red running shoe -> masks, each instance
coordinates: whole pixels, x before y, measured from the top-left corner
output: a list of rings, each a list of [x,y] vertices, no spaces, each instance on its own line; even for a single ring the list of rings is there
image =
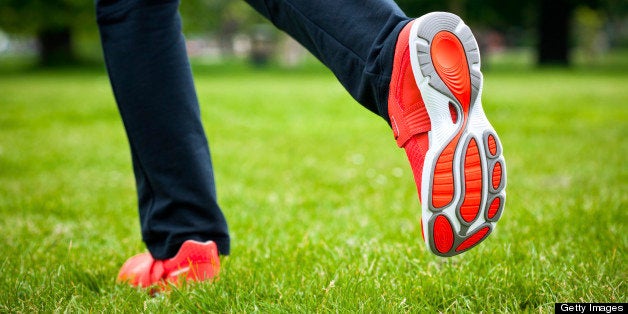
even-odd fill
[[[155,260],[148,252],[136,255],[128,259],[121,268],[117,278],[118,282],[126,282],[134,286],[145,288],[157,285],[162,289],[166,287],[169,283],[177,286],[181,284],[181,279],[188,281],[200,281],[212,279],[217,275],[220,269],[220,264],[218,252],[216,244],[212,241],[208,241],[204,243],[191,240],[184,242],[176,256],[166,260]]]
[[[408,24],[399,35],[395,53],[389,96],[389,114],[393,130],[398,146],[404,148],[412,168],[422,206],[422,235],[430,251],[439,256],[451,256],[467,251],[482,241],[491,233],[501,216],[505,204],[506,168],[499,138],[483,112],[481,101],[483,78],[480,68],[480,57],[478,45],[469,27],[456,15],[443,12],[434,12],[423,16]]]

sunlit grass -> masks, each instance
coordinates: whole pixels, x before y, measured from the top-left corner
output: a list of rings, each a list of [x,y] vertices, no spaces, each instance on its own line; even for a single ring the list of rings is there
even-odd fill
[[[551,311],[554,302],[626,302],[628,170],[625,161],[628,154],[628,77],[618,72],[550,70],[535,72],[486,72],[484,106],[503,143],[509,173],[507,208],[493,235],[477,248],[455,258],[443,259],[429,254],[420,241],[419,208],[411,173],[386,124],[351,100],[329,73],[310,71],[201,71],[196,77],[202,112],[213,155],[220,202],[229,221],[233,239],[233,254],[224,260],[220,281],[177,290],[158,299],[113,282],[123,260],[144,249],[140,239],[134,186],[127,143],[104,72],[40,72],[0,75],[0,240],[0,312],[81,311],[104,312],[121,311],[310,312],[319,311],[368,312]]]

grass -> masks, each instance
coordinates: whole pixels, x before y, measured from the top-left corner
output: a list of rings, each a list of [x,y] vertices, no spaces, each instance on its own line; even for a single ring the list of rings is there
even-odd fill
[[[402,151],[397,149],[387,125],[352,101],[327,71],[215,71],[204,69],[196,77],[202,112],[213,155],[220,201],[228,218],[233,238],[233,255],[224,259],[220,281],[187,287],[156,298],[113,281],[124,259],[144,249],[140,239],[134,185],[127,142],[104,71],[55,71],[0,74],[0,251],[0,312],[490,312],[551,312],[555,302],[627,302],[627,297],[628,145],[628,77],[620,71],[553,70],[485,73],[484,108],[502,138],[509,173],[507,206],[495,233],[480,246],[458,257],[443,259],[429,254],[420,240],[419,208],[412,176]]]

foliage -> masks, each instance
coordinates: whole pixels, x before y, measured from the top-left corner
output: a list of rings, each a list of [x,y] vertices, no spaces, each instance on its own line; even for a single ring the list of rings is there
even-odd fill
[[[87,27],[93,27],[95,24],[93,1],[83,0],[0,0],[0,27],[12,33],[19,33],[34,34],[45,29],[58,29],[68,27],[68,26],[76,30]]]
[[[13,33],[37,35],[42,44],[42,59],[46,59],[46,54],[56,54],[59,59],[65,55],[74,55],[73,39],[76,32],[87,32],[89,37],[96,37],[96,32],[93,1],[87,0],[0,0],[0,29]],[[418,16],[431,11],[450,11],[462,15],[467,22],[478,29],[497,29],[508,37],[511,43],[521,45],[533,45],[538,34],[547,32],[539,28],[539,16],[555,16],[555,14],[539,15],[541,0],[512,1],[488,0],[397,0],[400,7],[410,16]],[[181,2],[181,10],[186,34],[211,33],[216,36],[225,50],[236,33],[252,33],[258,24],[269,23],[248,6],[245,1],[215,0],[186,0]],[[568,12],[572,12],[575,7],[583,5],[605,14],[601,15],[619,25],[628,10],[627,1],[613,0],[566,0],[564,9]],[[562,21],[552,21],[564,26],[570,23],[571,13]],[[618,38],[610,38],[612,43],[624,43],[626,39]],[[568,35],[557,36],[565,43],[569,41]],[[552,39],[549,43],[536,41],[537,46],[553,44]],[[549,29],[558,29],[550,23]],[[545,47],[554,52],[555,47]]]
[[[186,0],[181,2],[180,11],[183,18],[184,28],[187,33],[228,32],[232,32],[235,30],[247,30],[248,25],[260,23],[269,23],[251,8],[245,1],[217,0]]]

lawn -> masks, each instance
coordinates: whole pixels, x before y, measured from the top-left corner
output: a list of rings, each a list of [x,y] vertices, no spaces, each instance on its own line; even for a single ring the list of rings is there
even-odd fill
[[[219,197],[233,236],[232,256],[222,259],[223,267],[219,282],[194,285],[154,298],[143,292],[115,283],[116,272],[127,257],[145,250],[140,239],[134,186],[127,141],[103,70],[15,72],[0,74],[0,277],[0,312],[368,312],[553,312],[554,302],[628,302],[628,251],[628,76],[622,71],[553,70],[509,72],[498,70],[485,73],[484,108],[502,140],[508,169],[508,198],[505,211],[494,233],[478,247],[452,259],[430,255],[420,240],[420,210],[412,177],[403,152],[397,148],[386,124],[353,101],[327,71],[270,71],[210,69],[199,70],[196,77],[203,119],[213,154]]]

